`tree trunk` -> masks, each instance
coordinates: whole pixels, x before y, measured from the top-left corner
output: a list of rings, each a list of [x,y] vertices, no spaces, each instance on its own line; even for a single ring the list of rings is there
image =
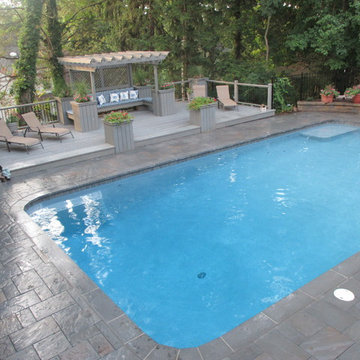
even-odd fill
[[[266,51],[266,61],[270,60],[269,59],[269,51],[268,34],[270,25],[271,15],[269,15],[267,19],[267,24],[264,36]]]
[[[58,57],[63,57],[61,40],[62,38],[62,29],[58,19],[57,5],[56,0],[46,0],[46,4],[47,26],[48,36],[46,40],[49,54],[48,60],[53,84],[53,89],[55,94],[59,94],[60,91],[66,87],[65,81],[63,75],[63,67],[58,61]]]

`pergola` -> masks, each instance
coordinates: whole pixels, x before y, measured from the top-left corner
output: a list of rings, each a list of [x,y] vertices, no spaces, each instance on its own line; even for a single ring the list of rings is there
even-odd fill
[[[89,82],[94,100],[96,97],[96,91],[109,90],[119,88],[133,87],[132,64],[148,64],[153,65],[154,71],[155,90],[159,90],[158,77],[158,66],[168,55],[169,51],[126,51],[124,52],[117,52],[76,56],[68,56],[58,58],[60,64],[62,64],[69,73],[70,83],[72,84],[77,81],[84,81]]]

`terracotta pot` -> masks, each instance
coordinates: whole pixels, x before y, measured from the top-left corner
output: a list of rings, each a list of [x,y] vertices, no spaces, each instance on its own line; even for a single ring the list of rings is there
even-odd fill
[[[324,103],[332,103],[334,99],[334,96],[332,95],[325,95],[321,94],[321,102]]]
[[[352,102],[358,104],[360,104],[360,94],[356,94],[358,95],[354,95],[352,98]]]

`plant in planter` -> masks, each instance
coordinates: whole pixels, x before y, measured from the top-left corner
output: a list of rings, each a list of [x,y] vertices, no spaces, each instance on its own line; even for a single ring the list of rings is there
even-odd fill
[[[88,102],[91,100],[91,96],[89,94],[89,90],[88,85],[84,82],[79,82],[74,84],[74,100],[79,103],[84,102]]]
[[[73,113],[74,126],[76,131],[84,132],[91,131],[98,129],[99,125],[98,115],[97,110],[97,103],[92,98],[89,94],[89,90],[88,85],[84,82],[79,82],[74,84],[74,101],[71,101],[70,103]]]
[[[346,98],[352,98],[352,102],[355,103],[360,103],[360,85],[356,85],[351,88],[347,88],[344,94]]]
[[[160,87],[160,90],[166,90],[174,88],[176,86],[172,83],[164,83],[166,84],[162,84]]]
[[[116,112],[112,112],[108,114],[105,115],[104,121],[110,124],[123,124],[130,123],[133,119],[134,117],[130,114],[127,112],[120,111]]]
[[[195,97],[188,105],[188,109],[191,110],[200,110],[201,107],[215,103],[216,103],[217,100],[215,98],[205,97]]]
[[[216,108],[217,104],[216,99],[207,97],[196,97],[188,104],[188,108],[190,111],[190,122],[196,125],[200,125],[201,132],[209,131],[216,128],[216,121],[215,116]]]
[[[332,103],[335,97],[339,96],[340,93],[335,89],[333,85],[326,85],[320,92],[321,98],[321,102],[326,103]]]
[[[135,148],[134,140],[133,127],[133,116],[127,112],[123,112],[117,111],[105,115],[104,122],[105,141],[110,144],[114,145],[116,153],[131,150]]]

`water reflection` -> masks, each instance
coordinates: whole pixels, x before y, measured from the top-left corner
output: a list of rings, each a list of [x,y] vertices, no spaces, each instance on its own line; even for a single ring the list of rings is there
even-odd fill
[[[43,230],[50,233],[52,238],[56,243],[60,247],[68,254],[70,254],[70,247],[66,246],[65,243],[68,239],[68,238],[62,235],[64,231],[64,226],[59,220],[57,212],[57,209],[53,208],[43,208],[38,210],[32,214],[32,218],[41,228]]]

